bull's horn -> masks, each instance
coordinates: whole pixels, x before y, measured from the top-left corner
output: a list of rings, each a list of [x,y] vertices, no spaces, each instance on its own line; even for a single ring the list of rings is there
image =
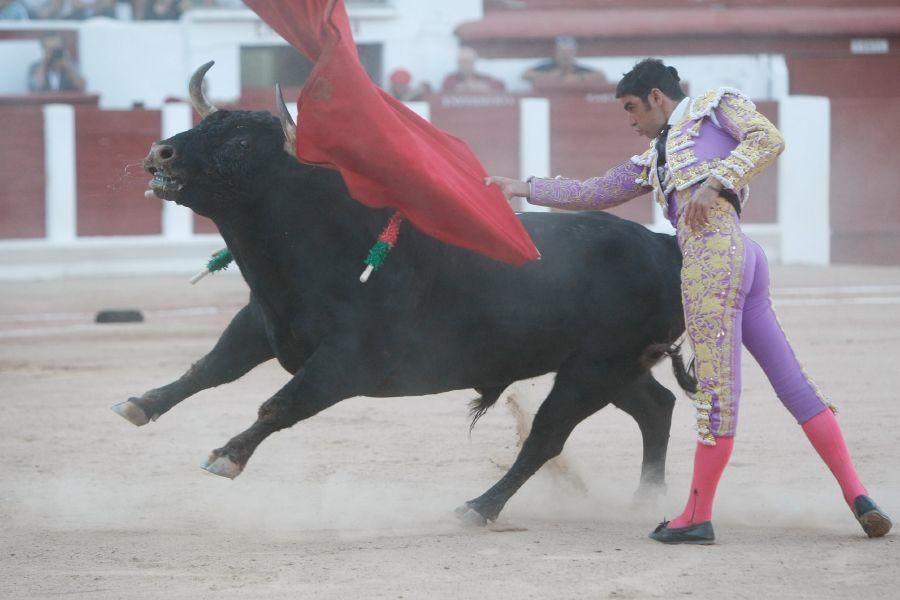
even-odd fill
[[[276,103],[278,110],[280,120],[285,137],[284,150],[296,158],[296,126],[292,117],[285,103],[280,85],[277,82],[275,86],[276,94]]]
[[[219,110],[207,100],[202,89],[202,85],[203,79],[207,71],[215,64],[214,61],[210,61],[198,68],[191,77],[189,85],[189,93],[193,107],[203,118]]]

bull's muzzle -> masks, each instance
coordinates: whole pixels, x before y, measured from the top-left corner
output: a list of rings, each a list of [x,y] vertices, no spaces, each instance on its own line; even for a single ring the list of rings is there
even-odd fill
[[[149,172],[154,173],[156,169],[165,168],[174,161],[176,154],[175,148],[167,144],[154,143],[151,147],[150,151],[144,161],[144,166]]]
[[[172,164],[176,157],[176,151],[173,146],[163,143],[154,143],[144,161],[144,168],[154,177],[150,182],[150,189],[156,197],[163,199],[174,200],[184,185],[171,168]]]

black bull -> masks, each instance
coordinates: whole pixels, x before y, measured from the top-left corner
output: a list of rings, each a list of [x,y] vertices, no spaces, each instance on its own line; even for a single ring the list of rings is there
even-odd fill
[[[530,432],[511,468],[491,489],[465,504],[469,519],[495,519],[514,492],[548,460],[560,453],[570,432],[580,422],[611,402],[635,418],[643,437],[642,490],[662,486],[674,395],[655,380],[648,368],[665,353],[672,355],[682,387],[691,387],[673,344],[684,330],[679,280],[681,255],[674,239],[608,214],[522,214],[522,220],[544,258],[519,269],[436,241],[406,226],[385,267],[363,285],[358,280],[362,261],[391,214],[354,202],[338,172],[300,163],[285,151],[282,124],[269,114],[213,110],[197,127],[154,145],[146,161],[155,195],[187,206],[216,223],[251,290],[249,303],[238,312],[212,350],[175,381],[113,408],[135,425],[143,425],[199,391],[236,380],[261,363],[276,357],[292,378],[259,408],[257,421],[211,454],[206,470],[232,479],[243,470],[257,446],[269,435],[312,416],[345,398],[411,396],[474,388],[482,395],[472,409],[476,416],[488,408],[515,381],[556,371],[554,386],[535,415]]]

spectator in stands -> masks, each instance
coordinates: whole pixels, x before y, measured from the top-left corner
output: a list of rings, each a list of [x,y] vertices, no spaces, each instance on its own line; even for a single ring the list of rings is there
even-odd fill
[[[66,0],[23,0],[29,9],[29,13],[33,19],[66,19],[71,15],[72,9],[71,3]]]
[[[582,88],[593,85],[600,87],[608,86],[614,88],[607,80],[603,73],[581,64],[577,63],[577,43],[574,37],[568,36],[561,36],[556,39],[556,47],[554,59],[542,63],[526,71],[523,78],[529,81],[535,89],[557,89],[569,87],[575,87]]]
[[[457,71],[448,75],[444,80],[442,87],[442,93],[480,93],[501,92],[505,90],[505,84],[497,78],[475,71],[475,66],[478,56],[473,48],[462,46],[459,50],[457,63],[459,67]]]
[[[182,12],[190,7],[189,3],[181,0],[135,0],[133,13],[135,19],[142,20],[174,20],[180,18]]]
[[[47,0],[17,0],[18,3],[23,5],[27,10],[28,14],[31,19],[37,19],[42,18],[41,13],[45,8],[48,3]],[[4,4],[3,0],[0,0],[0,5]]]
[[[178,19],[185,12],[194,8],[243,8],[245,3],[241,0],[133,0],[133,14],[135,20],[171,20]]]
[[[229,9],[243,8],[245,5],[242,0],[192,0],[191,4],[193,8],[231,8]]]
[[[115,0],[70,0],[71,10],[68,18],[75,19],[85,19],[102,16],[111,17],[115,17]]]
[[[0,0],[0,20],[28,20],[29,16],[28,12],[24,4],[16,0]]]
[[[43,56],[41,60],[31,66],[29,70],[29,89],[33,92],[64,91],[84,91],[85,82],[71,58],[61,36],[57,34],[51,34],[43,37],[41,41]]]
[[[431,91],[430,87],[425,83],[421,83],[416,86],[412,86],[412,75],[408,70],[400,68],[392,72],[389,78],[389,85],[388,92],[397,99],[404,102],[419,101],[424,100],[425,95]]]

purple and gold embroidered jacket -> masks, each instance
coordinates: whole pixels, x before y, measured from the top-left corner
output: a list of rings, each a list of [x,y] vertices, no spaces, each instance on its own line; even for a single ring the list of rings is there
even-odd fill
[[[602,176],[580,181],[562,178],[548,179],[529,178],[529,203],[568,210],[603,210],[620,204],[651,191],[673,225],[677,222],[676,202],[672,201],[672,192],[688,190],[712,176],[726,188],[737,192],[743,206],[749,196],[749,181],[774,161],[784,148],[783,138],[775,126],[755,109],[755,105],[738,90],[731,88],[721,88],[708,92],[690,101],[680,120],[671,127],[666,144],[667,165],[657,170],[657,154],[654,139],[647,151],[610,170]]]

